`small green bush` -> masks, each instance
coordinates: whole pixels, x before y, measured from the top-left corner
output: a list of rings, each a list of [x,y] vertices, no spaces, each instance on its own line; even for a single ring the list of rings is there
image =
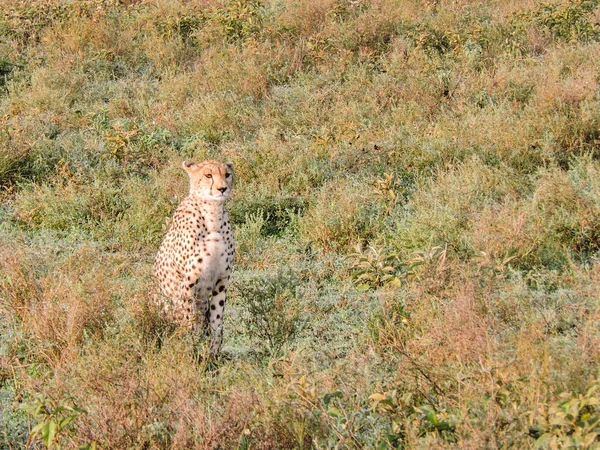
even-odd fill
[[[226,39],[233,42],[247,39],[260,30],[261,22],[260,12],[262,7],[262,2],[255,0],[238,0],[227,2],[225,6],[216,10],[215,19],[217,20]]]
[[[360,245],[356,245],[356,252],[350,255],[351,263],[350,270],[352,274],[353,281],[357,288],[364,291],[384,286],[400,287],[402,277],[400,264],[397,255],[391,254],[385,248],[381,249],[371,246],[364,250]]]
[[[5,58],[0,56],[0,96],[4,92],[6,85],[7,81],[15,67],[16,66]]]
[[[240,304],[243,318],[249,338],[261,348],[265,349],[271,356],[278,356],[284,347],[292,344],[302,330],[304,322],[300,309],[299,296],[299,281],[296,275],[290,272],[279,272],[272,274],[259,274],[247,279],[236,281],[235,288],[240,299]]]
[[[21,404],[22,409],[30,414],[34,419],[36,424],[31,431],[27,442],[27,446],[39,439],[44,445],[49,450],[55,449],[60,450],[62,447],[59,442],[64,439],[63,435],[68,434],[71,423],[80,416],[88,412],[78,407],[72,399],[60,399],[58,401],[40,394],[35,397],[31,402]],[[96,448],[95,443],[84,448]]]
[[[595,0],[578,0],[576,1],[559,4],[553,3],[544,4],[534,11],[532,15],[536,23],[544,29],[549,31],[556,39],[563,41],[573,41],[586,42],[600,39],[600,26],[597,22],[593,22],[593,12],[599,7],[599,2]]]
[[[26,155],[19,155],[9,150],[0,149],[0,186],[5,187],[9,185],[11,181],[18,177],[20,170],[22,170],[25,164]]]
[[[169,38],[176,36],[186,41],[191,41],[191,43],[196,44],[194,35],[207,21],[208,19],[204,14],[200,13],[194,15],[190,14],[160,18],[155,25],[162,38]]]
[[[232,223],[242,225],[246,223],[249,218],[255,219],[260,216],[263,221],[261,228],[261,234],[264,236],[282,236],[297,215],[302,214],[306,207],[305,203],[301,198],[293,196],[265,196],[247,199],[237,197],[237,200],[228,208],[228,212],[231,219]]]
[[[385,448],[389,445],[396,446],[402,444],[407,445],[406,438],[410,432],[409,427],[414,426],[417,430],[417,435],[423,439],[422,443],[426,443],[431,434],[435,440],[446,445],[457,443],[456,426],[460,420],[456,411],[449,412],[445,409],[426,404],[422,404],[409,393],[402,393],[397,390],[393,390],[382,393],[376,392],[368,396],[374,413],[381,416],[384,420],[389,421],[389,432],[380,439],[380,448]]]
[[[594,449],[599,447],[600,427],[600,397],[598,393],[599,384],[595,381],[584,394],[566,392],[559,395],[555,402],[547,406],[541,414],[536,414],[535,423],[529,429],[530,436],[537,438],[535,442],[535,448],[569,448]]]

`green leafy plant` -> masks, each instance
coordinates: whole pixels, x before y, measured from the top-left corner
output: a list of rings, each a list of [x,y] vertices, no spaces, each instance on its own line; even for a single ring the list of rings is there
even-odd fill
[[[390,286],[399,287],[402,283],[402,278],[403,274],[399,268],[399,260],[397,255],[389,252],[389,250],[384,248],[379,249],[373,246],[363,249],[359,243],[355,248],[356,252],[349,256],[352,260],[350,269],[353,281],[357,288],[364,291],[385,286]]]
[[[261,1],[251,0],[243,0],[239,1],[229,1],[226,6],[222,8],[218,11],[217,17],[226,37],[230,41],[241,41],[248,38],[260,29],[260,9],[262,5]]]
[[[337,0],[332,6],[327,15],[337,21],[342,22],[347,19],[357,16],[361,13],[368,10],[370,6],[369,2],[361,0]]]
[[[397,389],[385,392],[376,392],[369,396],[373,412],[387,418],[390,424],[391,431],[381,443],[386,442],[396,445],[402,441],[405,435],[405,428],[407,423],[418,424],[419,435],[423,436],[429,433],[434,433],[447,442],[455,443],[455,428],[459,421],[450,414],[443,408],[435,408],[428,404],[419,405],[411,393],[400,393]]]
[[[533,16],[536,22],[547,30],[559,40],[568,41],[583,41],[583,42],[600,39],[600,28],[599,24],[592,21],[594,11],[598,5],[598,1],[581,0],[558,4],[544,4],[538,10],[534,12]]]
[[[156,27],[162,38],[171,38],[176,36],[195,45],[194,35],[207,21],[208,19],[204,14],[200,13],[198,14],[189,14],[177,16],[172,16],[156,21]]]
[[[66,434],[70,424],[76,419],[82,415],[88,413],[83,409],[78,407],[72,399],[68,398],[57,400],[47,397],[42,394],[38,394],[33,401],[21,405],[22,409],[31,415],[37,423],[31,431],[27,443],[28,448],[35,439],[40,439],[46,448],[59,450],[62,448],[58,440],[60,434]],[[93,443],[82,448],[94,450],[97,444]]]
[[[557,401],[549,405],[548,409],[541,416],[537,417],[535,424],[530,427],[530,435],[537,438],[535,444],[536,448],[552,448],[600,449],[600,397],[599,392],[600,384],[597,380],[584,394],[571,393],[567,392],[559,395]]]

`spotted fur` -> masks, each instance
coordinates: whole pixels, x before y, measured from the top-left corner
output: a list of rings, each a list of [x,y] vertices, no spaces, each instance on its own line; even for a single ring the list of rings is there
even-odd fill
[[[215,355],[221,347],[223,333],[223,318],[227,291],[230,281],[235,249],[234,241],[228,215],[224,207],[225,200],[230,197],[232,190],[233,164],[210,160],[197,164],[184,161],[183,166],[190,178],[190,192],[175,211],[170,227],[158,251],[154,266],[154,273],[159,283],[161,294],[160,302],[163,310],[170,319],[183,326],[189,326],[195,330],[208,329],[212,334],[210,353]]]

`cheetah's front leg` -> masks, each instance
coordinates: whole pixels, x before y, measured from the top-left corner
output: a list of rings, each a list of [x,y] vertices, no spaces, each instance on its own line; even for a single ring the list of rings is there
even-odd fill
[[[210,308],[208,318],[212,334],[210,351],[211,355],[217,354],[221,346],[223,337],[223,318],[226,299],[228,280],[226,279],[219,279],[215,285],[210,303]]]
[[[223,316],[227,290],[225,281],[220,278],[212,289],[206,281],[200,279],[194,284],[183,282],[180,287],[178,297],[179,303],[183,306],[182,310],[183,314],[182,321],[190,325],[195,333],[203,333],[209,330],[211,335],[210,355],[216,355],[219,351],[222,343],[223,333]]]

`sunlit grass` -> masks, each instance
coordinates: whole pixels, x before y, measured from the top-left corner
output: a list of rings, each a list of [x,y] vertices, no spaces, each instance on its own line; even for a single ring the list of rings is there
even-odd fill
[[[556,448],[597,446],[600,285],[600,130],[598,1],[312,1],[57,1],[0,1],[0,448],[27,448],[27,440],[40,448],[241,448]],[[167,323],[151,305],[156,291],[151,275],[153,257],[174,208],[188,191],[181,160],[224,159],[235,163],[235,195],[228,206],[238,245],[222,355],[209,361],[204,343]]]

